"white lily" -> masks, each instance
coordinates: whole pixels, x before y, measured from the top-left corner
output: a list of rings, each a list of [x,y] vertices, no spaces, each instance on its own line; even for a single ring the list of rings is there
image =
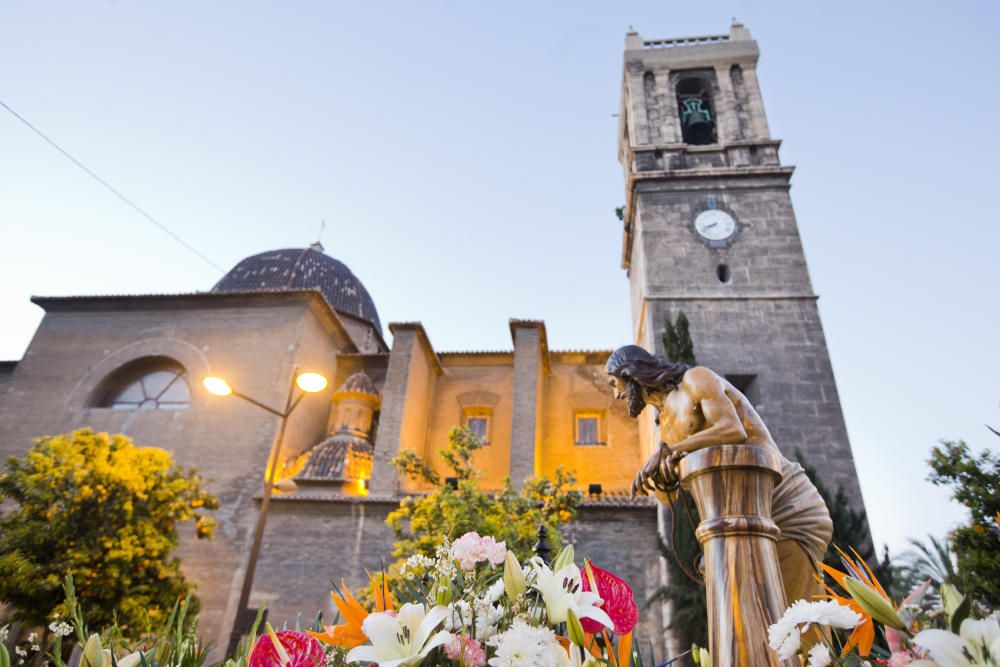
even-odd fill
[[[613,620],[599,606],[604,602],[597,593],[582,591],[581,570],[572,563],[555,572],[539,560],[533,560],[534,567],[531,587],[540,593],[546,606],[549,624],[554,625],[568,621],[567,611],[572,610],[578,619],[589,618],[614,630]]]
[[[983,620],[966,619],[961,623],[959,635],[943,630],[930,629],[922,631],[914,637],[914,644],[920,647],[930,656],[931,660],[920,660],[910,663],[911,667],[1000,667],[1000,621],[994,616]]]
[[[451,634],[444,630],[434,633],[435,629],[444,621],[449,612],[447,607],[437,606],[427,611],[422,604],[405,603],[396,615],[386,612],[369,614],[362,625],[362,630],[372,644],[359,646],[348,652],[347,662],[377,663],[379,667],[402,667],[419,662],[435,648],[444,644],[451,639]]]

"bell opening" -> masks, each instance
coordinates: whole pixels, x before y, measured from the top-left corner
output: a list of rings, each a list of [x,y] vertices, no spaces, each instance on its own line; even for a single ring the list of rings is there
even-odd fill
[[[676,90],[680,124],[684,143],[695,145],[706,145],[716,143],[716,122],[713,108],[710,83],[702,78],[688,77],[678,82]]]

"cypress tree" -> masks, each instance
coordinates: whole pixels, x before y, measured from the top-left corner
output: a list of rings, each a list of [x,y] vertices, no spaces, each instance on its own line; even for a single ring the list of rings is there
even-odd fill
[[[692,366],[696,365],[693,342],[690,335],[688,318],[682,310],[678,315],[675,322],[671,322],[669,318],[664,319],[664,331],[662,338],[665,355],[672,362],[682,362]]]

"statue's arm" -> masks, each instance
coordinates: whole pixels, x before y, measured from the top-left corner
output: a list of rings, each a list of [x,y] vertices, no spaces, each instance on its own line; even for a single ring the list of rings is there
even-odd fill
[[[746,443],[748,435],[742,424],[736,409],[731,400],[726,396],[724,387],[720,379],[709,370],[700,368],[691,370],[685,377],[686,388],[698,404],[704,418],[706,427],[670,447],[672,454],[685,454],[706,447],[725,444],[741,444]]]

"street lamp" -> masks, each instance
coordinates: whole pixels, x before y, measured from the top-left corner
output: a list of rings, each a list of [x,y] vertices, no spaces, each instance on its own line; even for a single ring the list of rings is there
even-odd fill
[[[244,576],[233,629],[230,636],[227,655],[232,654],[238,643],[249,612],[247,608],[252,587],[256,565],[258,559],[271,496],[276,485],[275,478],[288,418],[296,408],[306,393],[318,393],[328,386],[327,378],[318,372],[302,372],[296,367],[293,371],[293,381],[289,387],[284,410],[279,411],[236,390],[223,378],[216,376],[208,376],[204,378],[203,385],[208,392],[216,396],[223,397],[234,396],[250,403],[280,418],[278,433],[271,453],[268,473],[264,485],[262,500],[254,530],[251,548]],[[296,398],[295,393],[296,386],[302,391]]]

